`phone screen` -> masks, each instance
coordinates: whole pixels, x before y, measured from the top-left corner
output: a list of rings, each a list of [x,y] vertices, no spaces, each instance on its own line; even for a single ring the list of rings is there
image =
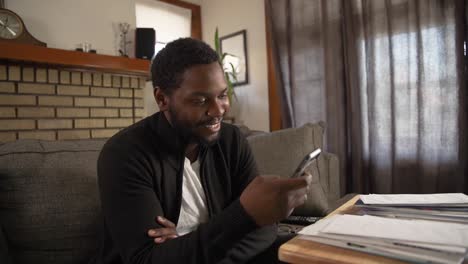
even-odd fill
[[[318,148],[305,156],[296,169],[291,177],[293,178],[295,177],[299,177],[304,173],[305,169],[309,166],[311,162],[317,158],[320,154],[322,149]]]

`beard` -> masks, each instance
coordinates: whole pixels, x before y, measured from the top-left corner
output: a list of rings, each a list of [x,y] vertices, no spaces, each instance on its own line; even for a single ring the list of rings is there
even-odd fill
[[[208,146],[206,147],[212,146],[216,143],[219,138],[219,132],[212,138],[204,137],[198,133],[197,129],[211,123],[215,118],[208,118],[204,120],[195,123],[195,124],[184,121],[179,118],[176,112],[173,108],[169,108],[168,110],[172,125],[175,129],[177,133],[184,143],[188,144],[190,143],[194,143],[198,144],[202,146]]]

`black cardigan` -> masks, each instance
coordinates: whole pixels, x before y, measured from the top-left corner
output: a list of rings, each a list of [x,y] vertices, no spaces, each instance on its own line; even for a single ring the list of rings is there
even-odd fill
[[[201,180],[206,196],[209,215],[209,221],[200,225],[195,231],[157,245],[147,234],[148,229],[160,227],[155,220],[156,216],[163,216],[177,224],[181,203],[182,181],[185,146],[162,113],[157,113],[123,130],[108,140],[101,153],[98,162],[98,180],[104,221],[99,251],[92,263],[219,263],[241,263],[251,258],[270,246],[276,237],[276,226],[258,228],[253,220],[245,211],[239,201],[240,194],[247,185],[257,174],[256,165],[248,143],[235,126],[223,123],[218,142],[211,147],[201,146],[199,155]]]

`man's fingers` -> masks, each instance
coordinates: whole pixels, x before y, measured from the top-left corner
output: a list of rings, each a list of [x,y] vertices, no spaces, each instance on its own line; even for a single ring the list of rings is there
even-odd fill
[[[295,196],[301,196],[305,194],[307,194],[309,189],[307,187],[303,187],[305,188],[296,189],[292,191],[289,192]]]
[[[149,235],[147,236],[153,237],[157,237],[158,235],[158,233],[156,229],[149,229],[147,234]]]
[[[176,229],[174,223],[173,223],[169,220],[161,216],[156,217],[156,221],[160,224],[164,226],[164,228],[160,228],[152,229],[148,230],[148,236],[154,238],[154,242],[158,244],[165,242],[167,240],[172,239],[178,237]]]
[[[148,230],[148,236],[152,237],[156,237],[169,236],[175,235],[177,236],[176,230],[173,228],[159,228],[157,229],[152,229]]]
[[[309,186],[312,182],[312,175],[309,173],[305,173],[300,177],[303,178],[301,177],[305,178]]]
[[[307,199],[308,188],[306,187],[304,188],[293,190],[288,193],[289,199],[289,206],[293,207],[294,208],[303,204]]]
[[[168,236],[158,237],[154,239],[154,242],[158,244],[165,242],[165,241],[173,239],[179,237],[176,235],[170,235]]]
[[[295,178],[286,178],[278,179],[276,180],[280,183],[282,191],[289,191],[307,187],[311,182],[312,180],[312,176],[310,175],[306,175],[308,176],[304,176]]]
[[[302,194],[304,195],[296,196],[291,196],[288,203],[288,207],[293,208],[295,208],[303,204],[307,199],[307,194]]]
[[[166,227],[175,227],[175,224],[173,223],[169,220],[161,216],[158,216],[156,219],[158,223],[159,223]]]
[[[312,182],[312,175],[308,173],[304,173],[306,174],[302,174],[304,175],[298,178],[302,178],[306,180],[307,184],[308,187]]]
[[[264,175],[261,177],[265,180],[273,180],[281,178],[279,175]]]
[[[160,244],[166,241],[167,239],[167,237],[157,237],[159,238],[155,238],[154,241],[155,243]]]

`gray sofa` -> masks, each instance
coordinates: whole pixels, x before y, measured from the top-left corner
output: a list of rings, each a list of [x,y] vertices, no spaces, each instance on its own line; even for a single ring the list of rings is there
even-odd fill
[[[86,263],[96,247],[98,239],[97,233],[100,216],[100,206],[96,181],[96,161],[105,140],[53,141],[23,140],[0,145],[0,263],[28,264],[35,263]],[[318,147],[322,147],[323,126],[319,124],[309,124],[300,128],[290,129],[269,133],[258,133],[253,135],[244,129],[262,173],[289,176],[305,154]],[[313,175],[313,182],[307,203],[303,206],[296,209],[295,213],[305,215],[324,215],[331,204],[339,198],[338,160],[335,155],[323,153],[316,164],[312,164],[310,169]]]

